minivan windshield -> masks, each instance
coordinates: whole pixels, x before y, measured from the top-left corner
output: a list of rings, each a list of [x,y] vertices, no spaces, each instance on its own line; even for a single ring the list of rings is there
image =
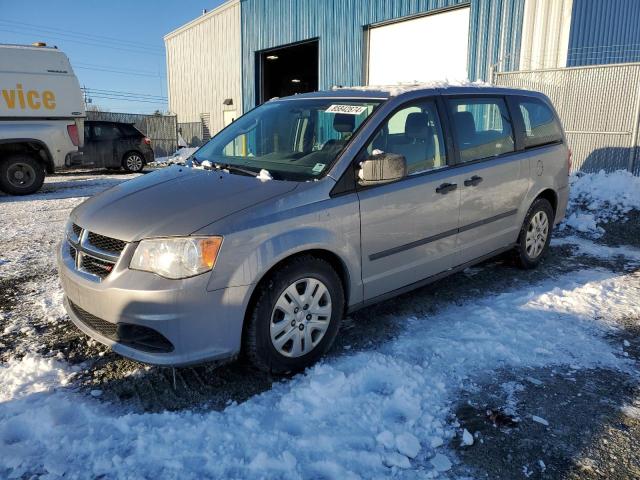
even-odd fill
[[[306,99],[273,100],[260,106],[238,119],[214,137],[191,157],[191,161],[197,165],[207,160],[219,168],[226,168],[233,172],[258,172],[265,169],[273,179],[307,181],[318,177],[328,169],[346,145],[356,130],[382,101],[366,99]]]

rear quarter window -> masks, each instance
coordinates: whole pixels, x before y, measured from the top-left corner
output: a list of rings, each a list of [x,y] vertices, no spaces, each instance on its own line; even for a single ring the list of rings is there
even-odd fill
[[[534,99],[518,99],[519,109],[523,119],[524,129],[524,144],[525,148],[535,147],[550,144],[562,142],[562,131],[558,120],[549,106],[540,100]]]
[[[132,125],[126,124],[122,124],[118,126],[120,127],[120,129],[126,137],[127,136],[143,136],[143,134]]]

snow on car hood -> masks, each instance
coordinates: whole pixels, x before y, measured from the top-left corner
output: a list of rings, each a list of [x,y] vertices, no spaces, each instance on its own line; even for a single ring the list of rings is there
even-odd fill
[[[229,215],[295,189],[297,184],[293,182],[277,181],[263,182],[256,178],[219,171],[198,170],[184,167],[170,167],[123,183],[91,198],[76,208],[70,216],[73,222],[93,232],[127,241],[135,241],[144,238],[183,235],[187,235]]]

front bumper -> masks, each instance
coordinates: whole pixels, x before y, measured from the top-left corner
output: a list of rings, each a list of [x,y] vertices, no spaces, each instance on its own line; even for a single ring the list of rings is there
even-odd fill
[[[58,247],[58,270],[65,296],[64,305],[73,323],[82,331],[96,340],[111,347],[116,353],[134,360],[155,365],[180,366],[229,358],[240,352],[242,325],[250,288],[246,286],[207,291],[208,274],[182,280],[169,280],[150,273],[129,270],[127,266],[133,252],[133,245],[128,245],[111,273],[100,282],[75,269],[75,263],[69,252],[68,244],[65,239]],[[95,317],[107,327],[137,326],[157,332],[170,343],[170,351],[150,351],[134,346],[129,342],[115,340],[95,327],[95,323],[86,321],[87,315],[91,318]]]

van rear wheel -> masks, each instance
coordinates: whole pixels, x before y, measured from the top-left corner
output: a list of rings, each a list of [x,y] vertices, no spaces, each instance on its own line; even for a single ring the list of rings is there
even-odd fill
[[[274,373],[284,373],[302,370],[317,361],[332,345],[337,333],[344,309],[344,295],[341,280],[329,263],[321,259],[306,255],[294,259],[275,272],[260,288],[257,294],[257,300],[250,315],[244,337],[244,350],[251,362],[259,369]]]
[[[554,220],[554,212],[552,207],[548,200],[540,198],[534,201],[526,215],[518,239],[517,245],[514,256],[517,264],[524,269],[531,269],[536,267],[541,261],[549,247]]]
[[[45,176],[45,169],[43,164],[28,154],[17,154],[0,161],[0,190],[12,195],[26,195],[31,194],[39,190],[43,184]]]

